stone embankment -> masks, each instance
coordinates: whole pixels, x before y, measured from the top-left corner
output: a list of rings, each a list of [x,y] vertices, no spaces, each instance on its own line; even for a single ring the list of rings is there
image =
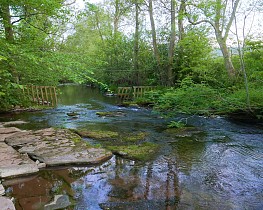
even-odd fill
[[[11,177],[26,175],[38,172],[40,168],[43,168],[51,166],[72,165],[83,165],[98,164],[108,159],[112,156],[112,153],[100,148],[92,148],[83,141],[80,136],[66,129],[58,129],[50,128],[34,131],[29,131],[21,130],[15,127],[5,127],[8,126],[13,126],[16,124],[26,123],[22,121],[14,121],[16,122],[0,123],[0,180]],[[0,182],[0,209],[8,209],[5,205],[13,205],[8,201],[8,198],[1,196],[5,193],[3,187]],[[10,209],[14,209],[13,207],[9,207]]]

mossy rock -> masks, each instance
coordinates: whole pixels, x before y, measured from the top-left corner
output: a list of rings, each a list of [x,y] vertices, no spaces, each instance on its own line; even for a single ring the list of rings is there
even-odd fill
[[[195,127],[183,127],[179,128],[169,128],[164,131],[172,136],[177,137],[191,137],[195,135],[198,135],[203,134],[205,133],[201,130]]]
[[[75,117],[79,115],[79,113],[72,111],[74,112],[67,113],[68,116]]]
[[[118,132],[108,131],[103,131],[99,130],[95,131],[90,131],[76,130],[75,132],[81,136],[82,137],[92,138],[95,139],[100,140],[104,140],[116,138],[119,136]]]
[[[119,146],[108,146],[107,149],[112,151],[113,153],[113,154],[121,156],[125,158],[134,160],[145,161],[152,159],[159,149],[161,147],[157,144],[146,142],[143,143],[138,145]]]
[[[100,117],[121,117],[127,115],[125,113],[118,111],[114,111],[116,112],[96,112],[96,116],[97,115]]]
[[[137,143],[142,141],[145,140],[145,139],[148,134],[149,133],[144,132],[140,132],[138,133],[134,133],[123,135],[122,136],[121,142],[122,140],[122,142],[133,143]]]

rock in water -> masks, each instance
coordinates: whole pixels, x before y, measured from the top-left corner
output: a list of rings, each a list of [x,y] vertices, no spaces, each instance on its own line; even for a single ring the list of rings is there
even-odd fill
[[[5,190],[2,184],[1,183],[0,181],[0,196],[4,195],[5,194]]]
[[[54,199],[55,200],[48,204],[47,203],[44,207],[44,210],[48,210],[63,209],[71,205],[71,201],[70,203],[69,198],[67,195],[55,195]]]
[[[0,196],[0,209],[3,210],[15,210],[15,207],[13,203],[10,199],[6,197]]]

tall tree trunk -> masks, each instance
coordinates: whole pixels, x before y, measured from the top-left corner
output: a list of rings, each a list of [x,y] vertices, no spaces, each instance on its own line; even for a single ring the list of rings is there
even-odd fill
[[[228,1],[217,0],[214,2],[215,10],[215,15],[213,20],[211,20],[209,16],[205,17],[208,19],[202,19],[204,20],[194,22],[190,20],[188,16],[188,20],[192,25],[197,25],[201,23],[207,23],[211,25],[214,29],[216,38],[218,43],[220,47],[220,49],[223,55],[225,67],[230,79],[234,79],[236,75],[236,71],[233,65],[228,48],[226,43],[229,33],[231,27],[237,11],[238,6],[240,2],[240,0],[232,0],[232,9],[228,22],[226,22],[226,17],[225,13],[228,8],[228,4],[227,6]]]
[[[160,57],[157,45],[157,42],[155,24],[153,13],[153,7],[152,0],[149,0],[149,12],[151,27],[152,40],[153,46],[154,55],[158,66],[160,66]]]
[[[116,36],[118,31],[119,23],[120,15],[119,0],[115,0],[115,6],[114,21],[114,36]]]
[[[8,3],[3,3],[1,6],[1,14],[3,21],[4,28],[5,32],[5,37],[8,42],[13,43],[14,41],[14,33],[11,21],[11,17],[9,5]]]
[[[160,82],[165,81],[162,77],[161,68],[161,62],[160,55],[158,50],[157,41],[157,37],[156,33],[154,17],[153,12],[153,5],[152,0],[149,0],[149,4],[148,9],[150,18],[151,28],[152,41],[153,47],[154,56],[156,61],[158,74],[160,78]]]
[[[179,36],[179,41],[181,41],[184,37],[184,32],[185,34],[184,29],[183,23],[186,7],[186,3],[185,5],[186,0],[181,0],[179,10],[178,24]]]
[[[139,84],[139,65],[138,61],[139,45],[139,5],[138,0],[136,0],[135,5],[135,27],[134,44],[134,70],[136,77],[136,84]]]
[[[229,52],[228,48],[226,44],[226,40],[223,39],[221,35],[216,33],[217,34],[216,37],[218,43],[220,47],[220,49],[223,55],[225,67],[227,71],[228,75],[230,78],[234,78],[236,74],[236,71],[234,67],[232,62],[230,53]]]
[[[170,40],[168,54],[168,58],[167,75],[167,84],[168,86],[172,86],[174,83],[173,63],[174,50],[175,44],[175,35],[176,37],[175,28],[175,0],[171,0],[171,25]]]

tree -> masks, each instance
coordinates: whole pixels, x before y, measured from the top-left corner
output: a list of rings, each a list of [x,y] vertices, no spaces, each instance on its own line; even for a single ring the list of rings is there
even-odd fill
[[[218,0],[212,0],[206,1],[200,0],[198,4],[189,6],[188,13],[188,19],[191,24],[196,25],[203,23],[208,23],[213,27],[215,34],[217,42],[219,45],[224,59],[225,67],[229,76],[229,78],[233,79],[237,73],[233,65],[229,51],[227,45],[227,41],[230,30],[235,17],[236,12],[240,2],[240,0],[233,1],[233,7],[231,7],[231,11],[228,17],[226,12],[229,7],[228,1]],[[190,10],[191,6],[198,9],[199,12],[201,11],[201,16],[204,17],[202,20],[196,20],[191,19],[191,14]],[[200,12],[194,15],[196,19],[200,16]]]
[[[171,0],[171,7],[170,11],[171,19],[171,24],[170,37],[168,51],[168,58],[167,75],[167,85],[169,86],[173,86],[174,82],[173,64],[174,53],[175,45],[176,33],[176,29],[175,24],[176,26],[175,9],[175,0]]]

